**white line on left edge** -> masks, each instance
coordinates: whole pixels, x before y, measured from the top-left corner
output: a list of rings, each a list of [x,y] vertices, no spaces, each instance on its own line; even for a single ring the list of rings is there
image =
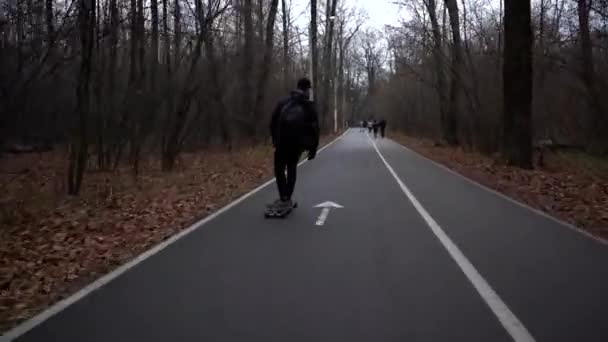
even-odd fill
[[[0,342],[9,342],[18,338],[37,326],[76,302],[90,293],[100,288],[145,260],[160,252],[177,241],[191,233],[248,198],[274,182],[273,178],[230,203],[196,223],[139,255],[130,261],[94,281],[80,290],[66,298],[52,305],[35,316],[11,329],[0,336]],[[349,132],[348,128],[344,133],[329,143],[319,149],[318,153],[327,148],[344,137]],[[300,166],[308,161],[304,160],[297,165]]]
[[[451,240],[440,226],[426,210],[400,178],[384,157],[378,148],[375,142],[370,138],[371,143],[380,158],[400,187],[403,192],[440,242],[463,272],[489,307],[511,337],[517,342],[535,342],[534,338],[523,324],[502,300],[489,284],[460,250],[455,243]]]

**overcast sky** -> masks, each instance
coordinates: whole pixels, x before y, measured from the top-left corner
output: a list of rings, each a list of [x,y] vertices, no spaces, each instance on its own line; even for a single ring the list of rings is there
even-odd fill
[[[400,14],[398,6],[390,3],[395,0],[339,0],[341,1],[345,1],[348,7],[363,8],[368,14],[369,18],[366,23],[366,26],[374,27],[378,29],[383,29],[385,25],[395,25],[398,23]],[[293,16],[297,17],[296,24],[302,28],[306,28],[310,17],[309,8],[310,0],[292,0],[293,6]],[[318,0],[319,9],[324,7],[326,1]]]

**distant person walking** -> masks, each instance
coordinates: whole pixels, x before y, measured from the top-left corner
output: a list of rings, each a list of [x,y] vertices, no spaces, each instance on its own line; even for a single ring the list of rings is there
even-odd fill
[[[375,120],[374,119],[372,124],[373,134],[374,138],[377,138],[379,127],[379,123]]]
[[[373,126],[374,122],[371,120],[370,119],[367,123],[368,130],[369,134],[372,134],[373,130]]]
[[[275,149],[274,156],[274,171],[279,194],[279,198],[267,207],[279,210],[290,209],[294,206],[292,196],[295,188],[297,172],[297,165],[301,155],[304,151],[308,151],[308,159],[311,160],[315,158],[319,141],[319,129],[318,116],[314,104],[310,99],[311,81],[304,78],[298,81],[296,90],[292,91],[288,99],[283,100],[278,103],[272,115],[271,124],[271,130],[272,142]]]
[[[365,132],[365,131],[367,127],[367,121],[363,120],[362,120],[360,124],[361,126],[360,132],[361,130],[361,132]]]
[[[385,138],[386,128],[387,123],[385,119],[381,119],[379,123],[380,133],[382,138]]]

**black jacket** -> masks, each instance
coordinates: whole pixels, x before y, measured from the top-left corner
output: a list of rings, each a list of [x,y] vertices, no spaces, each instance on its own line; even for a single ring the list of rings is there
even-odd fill
[[[305,94],[300,91],[296,90],[291,92],[290,97],[279,102],[273,111],[270,128],[273,145],[276,147],[290,147],[306,150],[314,154],[318,148],[319,142],[319,129],[318,116],[313,102],[308,99]],[[282,110],[290,101],[294,101],[302,106],[306,115],[306,119],[300,130],[293,136],[286,137],[281,135],[279,121]]]

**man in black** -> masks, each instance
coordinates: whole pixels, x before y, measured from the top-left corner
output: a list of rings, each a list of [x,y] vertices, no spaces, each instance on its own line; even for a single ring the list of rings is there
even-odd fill
[[[291,197],[294,191],[296,181],[297,167],[302,152],[308,151],[308,159],[311,160],[315,158],[319,141],[319,126],[317,113],[313,103],[310,98],[311,81],[305,78],[298,81],[296,90],[292,91],[289,98],[278,103],[272,115],[271,126],[272,143],[275,148],[274,159],[274,170],[280,198],[269,206],[279,209],[286,209],[294,207]]]
[[[381,119],[380,123],[379,121],[379,126],[382,138],[385,138],[386,128],[386,121],[385,119]]]

